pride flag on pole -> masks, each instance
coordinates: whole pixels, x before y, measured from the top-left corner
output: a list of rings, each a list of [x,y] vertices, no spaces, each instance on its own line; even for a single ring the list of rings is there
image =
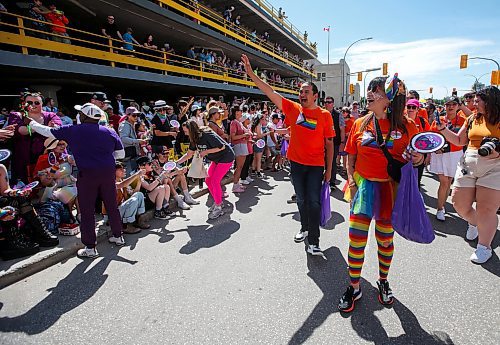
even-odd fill
[[[322,31],[326,31],[329,32],[330,31],[330,27],[326,27],[322,29],[324,30]]]

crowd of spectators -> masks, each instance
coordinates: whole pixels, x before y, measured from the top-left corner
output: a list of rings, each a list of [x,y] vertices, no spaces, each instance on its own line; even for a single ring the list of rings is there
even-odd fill
[[[308,62],[303,60],[296,54],[290,54],[286,47],[282,47],[278,42],[272,42],[270,34],[267,30],[259,34],[255,28],[245,29],[250,35],[250,39],[254,42],[263,42],[268,45],[270,45],[275,52],[285,58],[291,60],[307,69],[312,70],[313,67]],[[240,14],[236,14],[234,6],[226,6],[222,14],[224,19],[231,24],[230,26],[237,32],[242,32],[243,28],[242,21],[242,17]],[[284,19],[288,18],[280,6],[279,11],[279,19],[282,23]],[[307,41],[307,31],[304,34],[304,40]],[[316,46],[315,42],[312,46]]]
[[[221,50],[215,50],[193,45],[189,47],[185,54],[178,54],[169,42],[163,43],[157,42],[151,32],[143,37],[135,37],[133,28],[118,25],[114,15],[109,14],[99,27],[98,34],[110,39],[114,52],[126,55],[181,65],[186,64],[192,64],[196,61],[201,61],[204,70],[219,74],[223,74],[236,78],[244,78],[245,74],[241,62],[230,58]],[[26,34],[39,38],[48,39],[62,43],[71,44],[70,36],[66,28],[70,21],[63,12],[52,3],[46,8],[41,0],[33,0],[30,4],[27,15],[34,21],[27,24],[37,31],[27,30]],[[268,72],[264,70],[259,74],[276,86],[293,87],[298,84],[296,78],[285,79],[275,72]],[[290,53],[276,42],[274,45],[276,52],[288,58]],[[63,54],[33,50],[34,54],[63,57]],[[261,39],[269,43],[270,37],[268,32],[264,32]],[[229,7],[225,15],[233,21],[232,11]],[[238,15],[233,18],[239,22],[242,17]],[[257,37],[255,29],[251,35]],[[53,26],[46,23],[53,23]],[[129,64],[124,66],[129,68]]]
[[[88,104],[74,106],[74,111],[69,112],[55,100],[24,88],[14,105],[2,108],[0,119],[3,123],[0,132],[0,153],[8,149],[12,154],[7,158],[1,155],[0,174],[5,176],[6,183],[0,183],[0,201],[2,210],[15,209],[0,221],[0,256],[5,259],[29,255],[38,251],[40,247],[57,245],[59,234],[72,235],[77,234],[81,220],[77,185],[79,168],[66,141],[45,137],[31,130],[24,120],[26,116],[41,124],[54,128],[79,124],[90,107],[102,109],[99,124],[108,128],[117,134],[124,148],[125,156],[116,163],[117,203],[121,218],[123,233],[135,233],[149,227],[143,216],[148,209],[152,210],[155,218],[168,219],[176,215],[176,210],[188,210],[199,203],[192,196],[190,191],[198,185],[203,186],[203,179],[199,177],[191,178],[189,165],[177,166],[174,170],[164,171],[164,164],[179,161],[182,156],[194,150],[186,127],[192,122],[199,131],[209,127],[222,141],[246,149],[237,151],[234,175],[237,179],[233,188],[234,193],[243,193],[246,186],[256,178],[262,178],[265,169],[275,171],[282,168],[285,163],[280,150],[281,143],[288,138],[286,131],[281,129],[283,117],[279,111],[266,103],[254,102],[249,99],[233,99],[225,103],[222,96],[217,99],[212,97],[182,98],[172,105],[163,100],[137,101],[122,98],[122,94],[117,94],[110,100],[105,93],[96,92],[88,96]],[[212,191],[221,181],[212,179],[205,181]],[[100,202],[94,212],[102,213],[106,222],[107,212]],[[224,212],[217,207],[215,212],[211,211],[209,217],[216,218]],[[17,221],[25,218],[29,220],[25,222]]]

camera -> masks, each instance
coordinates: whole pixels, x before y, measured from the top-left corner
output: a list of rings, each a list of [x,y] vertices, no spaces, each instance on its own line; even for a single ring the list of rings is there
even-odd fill
[[[483,157],[490,155],[493,151],[495,151],[500,152],[500,142],[498,138],[485,137],[482,141],[481,144],[480,148],[478,150],[478,154]]]

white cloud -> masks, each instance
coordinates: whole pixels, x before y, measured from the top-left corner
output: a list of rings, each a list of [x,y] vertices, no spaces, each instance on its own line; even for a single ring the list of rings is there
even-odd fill
[[[349,51],[346,59],[351,71],[359,71],[364,69],[381,67],[384,62],[389,63],[389,74],[397,72],[410,88],[417,89],[425,89],[432,85],[448,85],[451,76],[458,73],[464,74],[458,68],[460,55],[466,53],[473,54],[482,48],[494,46],[494,42],[487,40],[473,40],[464,38],[453,37],[449,38],[442,38],[428,39],[397,43],[390,43],[374,40],[360,42],[353,46]],[[343,57],[346,47],[331,50],[331,56]],[[489,63],[481,60],[471,60],[470,65]],[[446,95],[444,86],[442,90],[443,95],[438,95],[438,97]],[[321,56],[321,61],[326,61],[325,57]],[[464,81],[464,85],[467,85],[469,81]]]

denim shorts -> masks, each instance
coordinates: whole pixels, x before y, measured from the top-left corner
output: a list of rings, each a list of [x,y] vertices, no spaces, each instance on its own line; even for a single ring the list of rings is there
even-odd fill
[[[247,143],[241,143],[239,144],[235,144],[233,147],[233,151],[234,149],[235,156],[246,156],[249,154],[248,147]]]

